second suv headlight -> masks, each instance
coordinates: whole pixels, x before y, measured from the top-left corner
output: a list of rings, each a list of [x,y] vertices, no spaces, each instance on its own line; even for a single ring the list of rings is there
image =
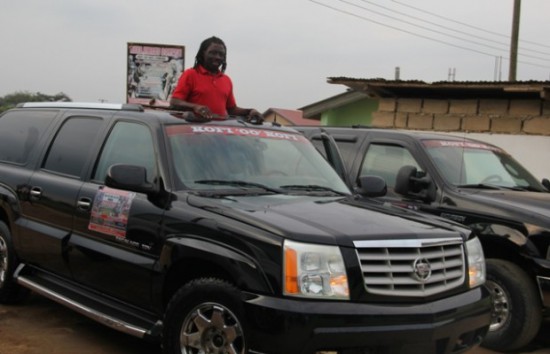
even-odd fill
[[[466,247],[468,262],[469,284],[471,289],[472,288],[479,286],[485,283],[486,277],[486,267],[484,255],[481,243],[477,237],[474,238],[466,242]]]
[[[338,300],[345,299],[349,299],[349,289],[347,276],[343,259],[339,247],[323,245],[301,243],[287,240],[284,241],[284,294],[292,296],[322,298]]]

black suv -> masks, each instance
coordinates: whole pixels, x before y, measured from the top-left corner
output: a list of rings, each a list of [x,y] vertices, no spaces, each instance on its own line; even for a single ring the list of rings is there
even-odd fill
[[[19,301],[29,289],[61,303],[108,326],[138,337],[160,340],[164,353],[312,353],[326,351],[337,353],[392,352],[407,353],[460,353],[480,344],[490,324],[491,299],[485,288],[485,261],[479,239],[461,225],[423,218],[411,212],[366,205],[358,200],[308,140],[294,130],[270,124],[254,125],[238,119],[197,123],[167,111],[147,111],[137,105],[57,103],[24,104],[0,116],[0,302]]]
[[[337,170],[351,187],[359,191],[366,186],[364,176],[381,176],[387,182],[387,194],[381,197],[382,201],[406,208],[425,212],[450,219],[468,226],[477,234],[482,243],[487,263],[487,286],[493,295],[494,307],[490,329],[482,345],[501,351],[515,350],[529,343],[538,332],[542,317],[550,308],[550,192],[550,184],[546,178],[541,183],[535,178],[511,156],[499,147],[479,141],[445,134],[381,129],[332,127],[315,128],[298,127],[316,146],[325,156],[341,167]],[[338,145],[335,153],[331,143]]]

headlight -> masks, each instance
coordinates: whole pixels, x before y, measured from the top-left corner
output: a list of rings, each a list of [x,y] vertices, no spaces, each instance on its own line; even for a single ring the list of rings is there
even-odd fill
[[[476,237],[466,242],[466,247],[468,262],[469,270],[469,281],[470,289],[481,285],[485,283],[486,277],[486,268],[484,255],[480,240]]]
[[[292,296],[321,298],[338,300],[343,299],[349,299],[349,290],[347,276],[342,256],[339,247],[322,245],[301,243],[285,240],[284,247],[284,294]]]

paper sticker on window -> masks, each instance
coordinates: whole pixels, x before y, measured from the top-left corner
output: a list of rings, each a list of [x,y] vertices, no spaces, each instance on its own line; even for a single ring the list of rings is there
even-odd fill
[[[136,193],[102,187],[97,191],[94,201],[89,225],[87,229],[109,235],[112,235],[118,238],[125,238],[126,236],[128,217],[131,205]]]

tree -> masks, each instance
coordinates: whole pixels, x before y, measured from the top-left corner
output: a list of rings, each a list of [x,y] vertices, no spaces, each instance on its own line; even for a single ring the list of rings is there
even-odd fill
[[[59,101],[68,102],[72,101],[67,95],[61,92],[54,95],[49,95],[38,92],[36,93],[32,93],[25,91],[17,91],[19,92],[12,93],[2,97],[0,95],[0,112],[7,110],[16,106],[17,104],[27,102],[54,102]]]

